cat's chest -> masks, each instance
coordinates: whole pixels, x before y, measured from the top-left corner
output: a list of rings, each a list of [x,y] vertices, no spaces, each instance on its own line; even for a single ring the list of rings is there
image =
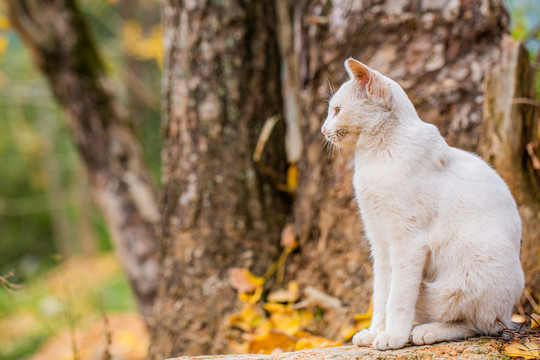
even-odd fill
[[[393,214],[398,214],[404,211],[414,203],[414,198],[417,191],[414,180],[401,169],[391,169],[380,167],[364,167],[355,170],[353,181],[355,191],[356,199],[362,212],[366,212],[386,215]]]

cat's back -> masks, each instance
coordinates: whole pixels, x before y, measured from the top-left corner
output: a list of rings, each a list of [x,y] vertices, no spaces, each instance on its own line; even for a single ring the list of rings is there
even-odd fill
[[[456,194],[470,200],[473,204],[477,201],[487,201],[506,202],[508,206],[515,208],[515,203],[508,187],[504,181],[490,165],[477,155],[454,147],[449,147],[448,178],[448,185],[452,187]]]
[[[497,248],[501,246],[508,250],[518,249],[521,237],[521,221],[518,209],[509,188],[501,177],[479,156],[463,150],[451,147],[447,174],[444,178],[444,185],[441,189],[439,208],[441,223],[445,224],[456,231],[468,234],[466,237],[470,239],[472,233],[477,235],[475,242],[486,242]],[[443,232],[449,230],[443,228]]]

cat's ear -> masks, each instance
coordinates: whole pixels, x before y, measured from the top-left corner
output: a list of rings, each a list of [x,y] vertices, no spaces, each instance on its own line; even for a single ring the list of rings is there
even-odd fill
[[[360,86],[363,88],[365,88],[370,84],[373,79],[373,76],[369,70],[365,65],[358,61],[352,58],[350,58],[345,61],[345,67],[351,79],[358,81]]]
[[[389,93],[388,89],[385,84],[379,77],[376,72],[371,71],[367,66],[352,58],[345,61],[345,66],[350,78],[358,84],[360,91],[368,96],[383,98],[387,97]]]

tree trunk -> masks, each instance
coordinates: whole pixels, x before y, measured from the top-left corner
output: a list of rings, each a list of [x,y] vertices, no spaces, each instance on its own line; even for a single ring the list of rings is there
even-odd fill
[[[226,340],[220,326],[224,324],[237,302],[235,293],[228,283],[227,270],[233,267],[245,267],[261,275],[278,255],[280,233],[289,212],[290,197],[278,190],[278,183],[283,182],[286,168],[283,121],[277,124],[266,146],[261,159],[262,167],[257,167],[251,159],[265,120],[281,112],[279,57],[276,37],[274,9],[270,1],[228,1],[180,2],[167,0],[163,3],[165,56],[164,79],[165,145],[163,151],[163,196],[162,200],[164,272],[155,313],[155,326],[152,330],[150,358],[160,359],[177,354],[210,353],[223,350]]]
[[[489,161],[508,184],[518,203],[523,225],[523,237],[521,259],[525,272],[527,291],[532,291],[537,299],[540,292],[540,266],[538,257],[540,246],[538,239],[538,230],[540,226],[540,164],[533,161],[538,161],[538,121],[540,113],[539,103],[535,104],[536,94],[534,83],[534,71],[530,64],[529,55],[523,45],[506,37],[502,43],[502,54],[499,62],[492,70],[487,78],[485,94],[482,134],[479,150],[480,154]]]
[[[143,163],[139,144],[133,133],[125,111],[111,94],[103,65],[81,14],[73,0],[8,0],[7,4],[9,20],[31,51],[34,61],[47,78],[54,95],[66,114],[73,137],[82,159],[94,194],[104,214],[117,251],[133,287],[141,312],[148,318],[155,298],[159,268],[158,259],[157,224],[160,218],[156,198],[156,190]]]

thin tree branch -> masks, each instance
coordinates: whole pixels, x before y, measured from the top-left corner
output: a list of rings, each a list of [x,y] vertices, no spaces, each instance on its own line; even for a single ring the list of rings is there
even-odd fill
[[[513,104],[522,104],[529,105],[540,108],[540,101],[538,101],[533,99],[521,97],[517,98],[514,98],[513,100]]]

